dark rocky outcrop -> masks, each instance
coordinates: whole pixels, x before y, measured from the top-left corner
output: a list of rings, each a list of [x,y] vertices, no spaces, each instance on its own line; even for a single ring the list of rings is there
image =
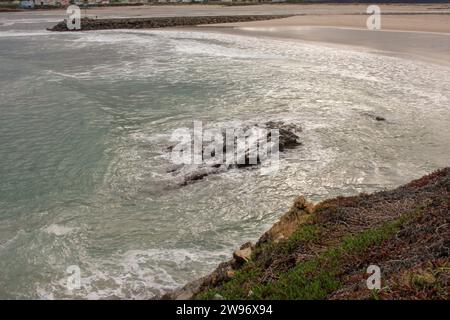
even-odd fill
[[[54,31],[75,31],[96,30],[119,29],[133,29],[156,28],[203,25],[206,24],[231,23],[253,21],[277,19],[289,17],[293,15],[236,15],[234,16],[207,16],[177,17],[163,17],[141,18],[106,19],[101,19],[83,18],[81,21],[81,30],[69,30],[65,21],[60,22],[47,30]]]
[[[223,139],[223,161],[215,163],[208,163],[204,160],[203,164],[195,165],[190,164],[186,165],[175,165],[170,167],[166,172],[181,179],[180,185],[183,186],[194,183],[210,175],[221,173],[234,168],[242,169],[259,167],[262,163],[263,165],[267,159],[260,159],[261,154],[257,152],[260,145],[257,143],[245,149],[241,158],[237,151],[237,137],[235,137],[232,156],[237,160],[232,163],[226,163],[227,151],[226,134],[226,130],[234,128],[221,128],[220,133]],[[277,130],[278,134],[278,150],[280,153],[301,145],[298,134],[303,130],[298,125],[275,121],[270,121],[265,123],[253,126],[247,126],[243,128],[236,128],[244,132],[246,139],[254,139],[259,134],[266,134],[265,140],[268,144],[268,149],[271,150],[272,142],[271,130]],[[206,154],[209,144],[203,141],[202,148],[202,158],[205,159]],[[174,146],[169,146],[167,149],[168,152],[172,152]],[[257,130],[266,130],[261,133]],[[256,159],[251,157],[256,154]]]
[[[383,122],[386,121],[386,118],[383,116],[375,114],[371,112],[362,112],[361,115],[372,119],[379,122]]]

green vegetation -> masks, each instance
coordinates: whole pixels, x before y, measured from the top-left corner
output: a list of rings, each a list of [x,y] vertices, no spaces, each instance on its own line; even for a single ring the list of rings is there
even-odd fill
[[[208,290],[204,292],[197,296],[197,299],[206,300],[213,299],[216,294],[218,294],[228,299],[248,299],[248,290],[257,285],[261,270],[253,264],[250,263],[243,268],[244,269],[237,271],[235,275],[230,281],[226,282],[221,290],[213,289]]]
[[[219,288],[211,289],[201,294],[196,298],[205,299],[212,299],[217,293],[227,299],[323,299],[329,294],[340,287],[340,275],[346,262],[351,257],[359,254],[389,238],[398,231],[405,222],[415,215],[408,215],[383,224],[381,227],[364,231],[358,234],[344,237],[340,245],[328,249],[314,258],[300,263],[286,272],[281,272],[275,280],[263,284],[259,280],[262,268],[253,262],[251,262],[238,271],[232,279]],[[297,230],[288,240],[278,244],[266,244],[256,255],[262,255],[266,250],[290,253],[300,245],[315,242],[324,226],[312,225],[304,225]]]
[[[9,9],[18,9],[19,7],[20,6],[16,3],[11,2],[13,1],[3,1],[5,2],[0,2],[0,8]]]
[[[340,285],[339,276],[343,264],[349,255],[355,255],[362,252],[371,246],[376,245],[387,239],[397,231],[405,219],[399,219],[394,221],[386,223],[382,226],[376,229],[368,230],[356,235],[345,237],[341,245],[337,247],[329,249],[314,259],[298,264],[296,267],[281,275],[278,281],[254,288],[254,297],[258,299],[323,299],[328,294],[338,289]]]
[[[390,191],[347,197],[340,197],[326,200],[311,207],[303,197],[299,197],[291,208],[254,246],[250,261],[241,264],[234,258],[213,272],[193,294],[193,298],[206,299],[368,299],[437,299],[448,300],[450,281],[448,215],[450,204],[450,168],[444,168]],[[381,290],[369,290],[365,284],[367,278],[366,267],[374,263],[382,269],[383,273]],[[300,218],[307,212],[308,220]]]
[[[323,227],[319,225],[314,224],[312,225],[305,225],[296,230],[286,242],[282,242],[280,246],[285,253],[290,253],[303,244],[311,243],[319,239],[321,232],[323,232]]]
[[[322,229],[319,225],[303,225],[296,231],[292,235],[288,240],[278,243],[269,242],[262,245],[252,253],[252,260],[241,269],[237,271],[233,278],[230,281],[226,282],[221,290],[214,290],[212,289],[202,293],[196,298],[201,299],[211,299],[217,294],[219,294],[230,299],[241,299],[254,298],[248,294],[251,289],[257,286],[265,264],[267,263],[267,259],[271,258],[274,255],[285,255],[290,253],[296,248],[301,245],[313,242],[317,240]],[[258,263],[254,262],[258,259]]]

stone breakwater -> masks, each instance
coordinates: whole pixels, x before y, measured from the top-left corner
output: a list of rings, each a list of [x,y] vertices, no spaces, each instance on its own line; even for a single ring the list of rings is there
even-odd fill
[[[163,17],[141,18],[102,19],[83,18],[81,21],[81,30],[69,30],[65,20],[60,22],[47,30],[54,31],[74,31],[97,30],[120,29],[134,29],[157,28],[202,25],[207,24],[230,23],[253,21],[268,20],[286,18],[294,15],[237,15],[235,16],[204,16],[182,17]]]

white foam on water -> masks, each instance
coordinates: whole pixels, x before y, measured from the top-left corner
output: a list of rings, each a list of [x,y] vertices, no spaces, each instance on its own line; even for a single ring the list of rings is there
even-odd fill
[[[5,26],[10,26],[18,24],[18,25],[23,24],[34,24],[55,22],[56,23],[61,21],[62,20],[58,18],[38,18],[34,17],[31,19],[25,19],[27,18],[19,19],[9,19],[11,18],[4,19],[0,21],[0,25]]]
[[[194,265],[198,266],[207,264],[212,267],[230,254],[226,251],[209,251],[190,248],[188,249],[164,249],[130,250],[122,254],[116,254],[115,256],[98,261],[84,257],[83,265],[80,265],[81,287],[73,290],[68,290],[67,285],[68,276],[56,279],[52,283],[45,285],[37,284],[36,291],[40,299],[109,299],[113,298],[136,299],[151,299],[183,284],[176,276],[169,273],[163,265],[170,265],[176,269],[183,269],[191,273],[193,277],[201,276],[193,270]]]
[[[19,38],[23,37],[27,37],[44,36],[60,36],[63,34],[61,33],[57,33],[49,31],[43,31],[39,30],[35,31],[15,30],[7,30],[5,31],[0,31],[0,38],[19,37]]]
[[[76,229],[62,225],[55,224],[51,224],[43,229],[44,232],[58,236],[62,236],[67,235],[71,233]]]
[[[83,207],[57,209],[72,218],[70,226],[48,220],[37,230],[43,241],[52,238],[52,245],[33,249],[55,248],[47,258],[53,263],[45,273],[51,275],[51,282],[36,285],[36,294],[43,299],[70,298],[98,299],[115,298],[147,299],[210,272],[219,262],[227,259],[234,248],[248,239],[254,239],[291,205],[294,195],[303,194],[318,200],[334,195],[373,191],[399,184],[423,170],[424,147],[446,148],[448,137],[440,147],[431,136],[448,136],[448,128],[435,126],[435,122],[449,119],[450,70],[429,64],[401,59],[295,42],[187,31],[151,30],[116,30],[105,32],[88,32],[67,37],[61,45],[86,50],[107,49],[119,54],[119,61],[106,58],[93,67],[84,65],[68,66],[66,70],[48,68],[46,76],[70,87],[108,82],[116,82],[126,88],[129,80],[143,88],[155,77],[161,77],[164,84],[183,98],[171,100],[168,91],[162,91],[167,99],[154,105],[158,112],[177,103],[183,106],[161,118],[138,114],[138,103],[155,98],[142,90],[130,97],[128,90],[112,94],[129,103],[130,110],[113,104],[95,105],[113,119],[112,125],[124,134],[115,134],[105,153],[110,156],[103,182],[94,190],[83,215]],[[304,130],[299,134],[304,146],[286,152],[278,175],[266,180],[253,170],[232,170],[189,186],[171,191],[163,182],[172,177],[165,172],[168,162],[162,151],[169,142],[171,129],[191,126],[196,116],[204,120],[204,128],[235,126],[270,120],[299,124]],[[82,289],[68,293],[66,286],[65,265],[73,259],[77,259],[82,273]],[[190,97],[191,83],[223,85],[227,90],[212,90],[198,99]],[[211,105],[200,111],[190,104],[203,103],[205,98]],[[380,123],[371,119],[376,115],[386,116],[387,121]],[[116,253],[102,253],[100,248],[109,249],[111,242]],[[160,57],[169,58],[158,65]],[[163,246],[175,243],[179,248]],[[96,102],[98,90],[91,99]],[[187,174],[196,168],[185,168]],[[4,244],[9,248],[15,241]],[[153,236],[155,230],[163,234]],[[161,220],[168,225],[157,225]]]
[[[182,54],[200,56],[205,56],[209,58],[214,57],[222,57],[238,59],[279,59],[279,56],[268,54],[260,53],[246,49],[242,49],[209,43],[204,43],[196,41],[196,39],[173,39],[172,43],[175,51]]]

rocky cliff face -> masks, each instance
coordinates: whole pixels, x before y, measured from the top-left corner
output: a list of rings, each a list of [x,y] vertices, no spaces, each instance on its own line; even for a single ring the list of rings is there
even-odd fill
[[[435,172],[394,190],[351,197],[339,197],[313,205],[303,197],[298,197],[289,211],[263,235],[256,244],[247,243],[234,252],[232,259],[219,265],[211,274],[165,295],[164,299],[375,299],[449,299],[450,287],[450,265],[449,261],[450,245],[450,167]],[[371,291],[367,285],[367,269],[368,265],[375,265],[381,269],[381,289]]]

